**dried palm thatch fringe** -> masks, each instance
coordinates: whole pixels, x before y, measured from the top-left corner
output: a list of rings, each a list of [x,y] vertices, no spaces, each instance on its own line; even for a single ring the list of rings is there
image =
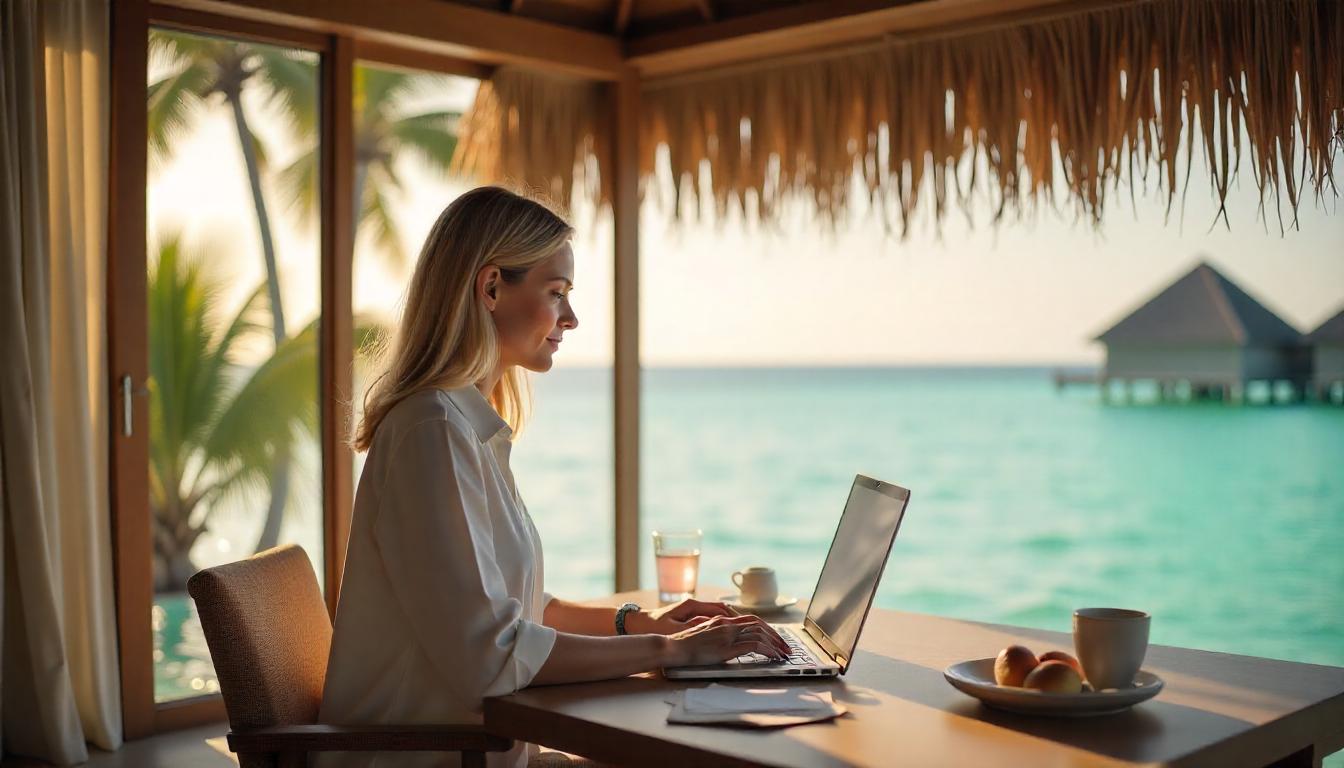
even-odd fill
[[[459,122],[459,141],[452,160],[452,170],[486,181],[542,193],[552,201],[568,207],[577,181],[582,195],[602,204],[610,200],[610,176],[598,173],[599,158],[607,158],[610,135],[604,122],[610,112],[605,89],[599,84],[532,73],[503,66],[479,87],[473,106]]]
[[[641,106],[641,175],[654,175],[656,148],[666,144],[676,196],[692,195],[689,207],[675,199],[669,209],[678,216],[708,193],[721,217],[731,206],[773,221],[788,200],[805,200],[830,225],[845,219],[857,177],[870,205],[906,232],[923,202],[939,222],[954,203],[968,211],[972,195],[989,197],[997,219],[1021,214],[1063,190],[1078,213],[1099,222],[1109,195],[1125,182],[1146,189],[1151,175],[1170,208],[1197,152],[1204,152],[1215,197],[1224,203],[1244,151],[1264,208],[1295,213],[1306,192],[1337,194],[1331,166],[1344,141],[1344,3],[1339,0],[1139,0],[1110,6],[905,39],[769,65],[755,65],[645,83]],[[592,171],[595,157],[606,158],[601,90],[507,70],[482,89],[459,150],[460,167],[490,177],[526,180],[566,199],[578,166]],[[593,183],[588,175],[583,193],[602,203],[609,199],[606,182]]]

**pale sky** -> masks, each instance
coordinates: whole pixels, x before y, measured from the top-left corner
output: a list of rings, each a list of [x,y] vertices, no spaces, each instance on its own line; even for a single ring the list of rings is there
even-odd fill
[[[956,212],[946,220],[941,239],[926,226],[904,240],[884,235],[880,224],[868,220],[832,238],[799,222],[785,236],[749,234],[736,227],[696,227],[663,237],[666,227],[645,217],[641,279],[645,360],[678,364],[866,364],[1098,362],[1102,349],[1090,339],[1205,257],[1208,261],[1295,326],[1307,331],[1344,307],[1344,213],[1335,199],[1321,209],[1308,202],[1300,212],[1301,229],[1280,235],[1276,219],[1268,229],[1256,218],[1257,197],[1247,178],[1229,202],[1230,232],[1221,223],[1209,230],[1216,205],[1199,178],[1189,191],[1183,227],[1177,212],[1164,224],[1162,203],[1152,194],[1132,208],[1125,194],[1108,210],[1100,230],[1050,213],[1037,222],[970,228]]]
[[[886,235],[877,221],[861,217],[834,235],[798,217],[777,234],[731,222],[670,227],[663,213],[646,203],[641,222],[641,346],[644,365],[839,365],[1094,363],[1100,360],[1100,347],[1089,340],[1147,297],[1195,265],[1200,255],[1301,330],[1309,330],[1344,306],[1344,215],[1337,198],[1300,208],[1300,228],[1281,235],[1272,213],[1267,224],[1257,216],[1257,197],[1248,172],[1228,202],[1232,230],[1213,222],[1215,205],[1198,162],[1183,214],[1163,222],[1164,203],[1152,192],[1131,208],[1126,192],[1115,195],[1100,229],[1052,213],[1034,222],[969,227],[957,210],[947,217],[940,238],[925,221],[906,240]],[[151,170],[150,222],[171,222],[193,242],[215,241],[216,261],[229,276],[233,302],[263,279],[259,241],[237,140],[228,114],[216,106],[181,140],[173,162]],[[557,364],[566,367],[611,364],[612,243],[610,217],[577,206],[575,306],[581,326],[567,335]],[[316,231],[298,229],[271,193],[287,312],[292,329],[313,316],[318,300]],[[437,213],[468,185],[424,174],[409,157],[400,164],[406,186],[397,213],[412,260]],[[356,308],[393,317],[407,275],[356,251]],[[280,168],[296,151],[266,108],[255,101],[249,105],[259,133],[270,142],[272,164]],[[475,82],[459,79],[442,95],[417,106],[463,108],[469,105]],[[1344,180],[1344,160],[1335,171]]]

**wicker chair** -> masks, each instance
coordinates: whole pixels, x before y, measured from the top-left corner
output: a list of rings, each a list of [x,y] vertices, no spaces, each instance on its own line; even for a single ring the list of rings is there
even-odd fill
[[[485,752],[511,750],[514,741],[487,733],[475,726],[433,725],[389,725],[345,726],[316,724],[333,629],[309,559],[301,547],[286,544],[245,560],[199,571],[188,582],[217,673],[230,723],[229,748],[238,754],[241,768],[288,768],[306,766],[308,752],[335,751],[430,751],[461,752],[463,767],[485,766]]]

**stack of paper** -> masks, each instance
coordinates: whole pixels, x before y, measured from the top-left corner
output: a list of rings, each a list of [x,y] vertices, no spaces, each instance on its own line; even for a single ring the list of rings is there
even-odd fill
[[[834,701],[829,691],[814,691],[798,688],[738,688],[713,683],[709,687],[682,691],[669,702],[673,704],[667,722],[695,724],[723,723],[743,726],[766,727],[789,725],[826,720],[843,714],[848,710]]]

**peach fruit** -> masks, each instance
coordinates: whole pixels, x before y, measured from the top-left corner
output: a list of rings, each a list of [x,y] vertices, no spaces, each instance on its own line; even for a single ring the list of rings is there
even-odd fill
[[[1073,668],[1080,678],[1086,678],[1079,661],[1073,656],[1065,652],[1056,650],[1052,650],[1040,655],[1038,661],[1043,662],[1050,660],[1055,660],[1064,662]]]
[[[1003,649],[997,657],[994,666],[995,680],[998,685],[1021,686],[1026,678],[1038,665],[1038,660],[1031,650],[1021,645],[1012,645]]]
[[[1066,662],[1057,660],[1048,660],[1041,663],[1028,674],[1023,684],[1024,687],[1051,693],[1072,694],[1081,693],[1082,680],[1076,671]]]

